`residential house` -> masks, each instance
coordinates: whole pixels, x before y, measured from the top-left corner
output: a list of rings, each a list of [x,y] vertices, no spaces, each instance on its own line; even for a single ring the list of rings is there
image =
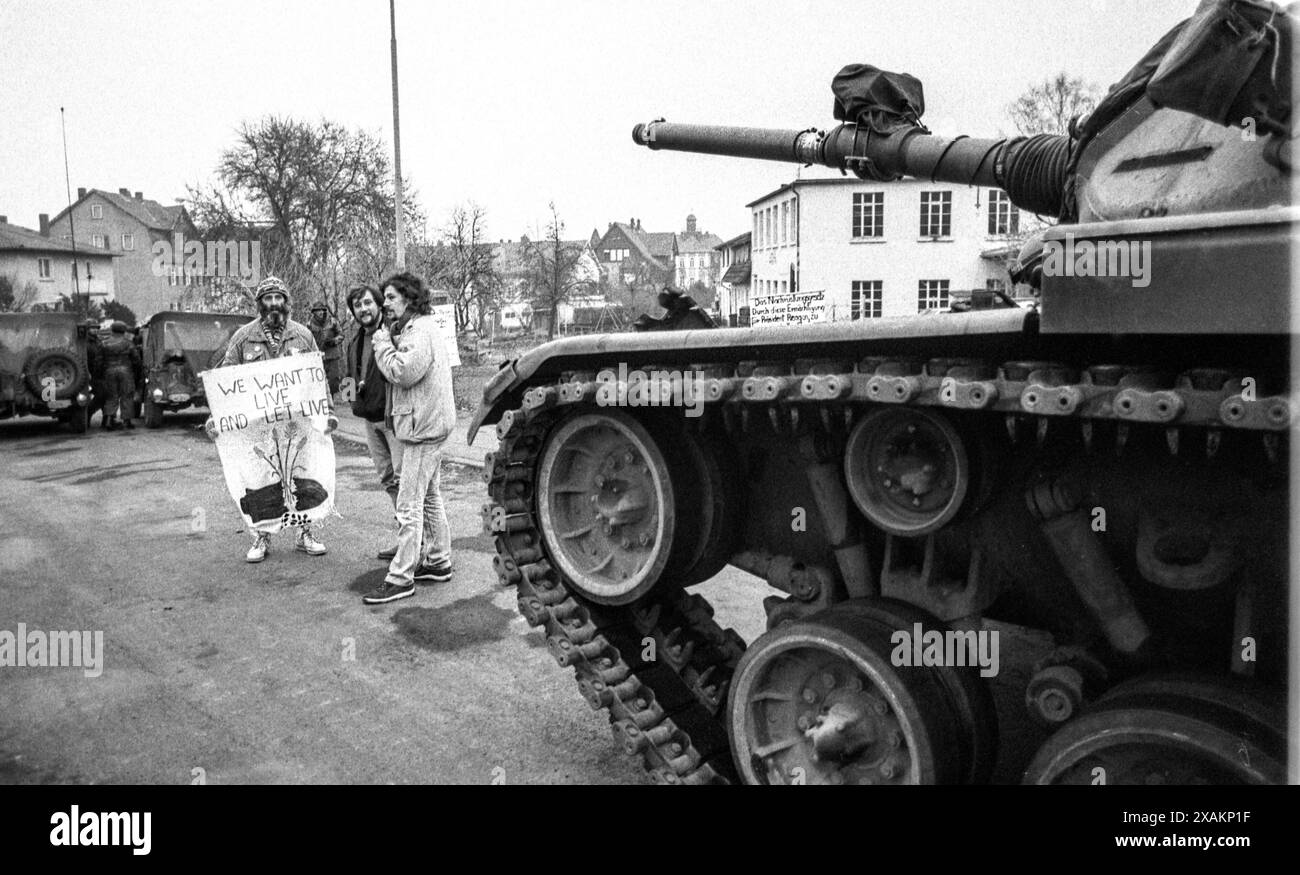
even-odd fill
[[[675,267],[675,234],[671,232],[648,232],[643,229],[639,219],[633,218],[627,223],[611,223],[594,248],[604,282],[609,289],[632,293],[636,291],[656,291],[673,280]]]
[[[8,216],[0,216],[0,274],[10,279],[17,303],[27,310],[34,306],[47,307],[57,303],[61,295],[89,295],[91,303],[102,303],[115,298],[115,265],[118,255],[100,250],[74,248],[71,242],[51,237],[49,215],[41,214],[39,218],[40,230],[34,230],[8,223]]]
[[[1010,288],[1005,258],[1008,244],[1019,233],[1020,215],[1001,190],[941,184],[913,179],[884,183],[838,178],[799,178],[747,204],[753,215],[751,258],[751,315],[753,324],[790,323],[898,316],[948,307],[952,301],[975,290]]]
[[[155,271],[154,243],[165,242],[170,249],[178,239],[175,235],[196,240],[198,233],[183,205],[166,206],[123,188],[114,193],[98,189],[78,188],[77,201],[55,216],[51,223],[51,234],[56,240],[73,241],[79,250],[95,250],[119,256],[116,274],[118,300],[131,309],[142,322],[157,311],[178,308],[189,284],[202,278],[174,274],[169,270]]]
[[[546,241],[531,242],[525,234],[519,241],[503,240],[493,245],[494,264],[503,286],[498,317],[500,327],[512,330],[518,327],[530,327],[539,332],[547,332],[550,318],[549,301],[538,300],[545,295],[540,289],[535,264],[528,254],[536,246],[547,246]],[[579,310],[602,310],[609,304],[604,297],[594,293],[600,281],[601,269],[589,240],[560,241],[565,250],[580,252],[573,270],[573,280],[581,285],[570,290],[569,298],[556,304],[557,334],[563,333],[579,319]]]
[[[716,312],[718,320],[721,324],[733,327],[750,325],[751,232],[746,232],[714,247],[717,253],[721,275],[717,285]]]

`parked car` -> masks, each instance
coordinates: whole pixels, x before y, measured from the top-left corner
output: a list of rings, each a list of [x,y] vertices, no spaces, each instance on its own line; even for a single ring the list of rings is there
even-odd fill
[[[48,416],[70,424],[74,432],[85,433],[89,423],[89,409],[93,398],[88,360],[89,326],[80,322],[75,314],[58,312],[42,313],[0,313],[0,419],[23,415]]]
[[[164,412],[207,405],[200,373],[219,364],[229,340],[235,331],[251,319],[245,315],[163,311],[153,315],[144,326],[142,347],[144,382],[142,390],[143,416],[147,427],[156,428],[162,425]]]

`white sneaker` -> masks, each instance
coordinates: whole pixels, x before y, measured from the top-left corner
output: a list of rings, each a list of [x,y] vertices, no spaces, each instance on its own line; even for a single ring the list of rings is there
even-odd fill
[[[325,545],[316,540],[310,532],[300,529],[296,541],[296,549],[314,556],[324,555],[327,551]]]
[[[246,561],[250,563],[255,563],[263,561],[269,551],[270,538],[268,534],[262,533],[258,533],[257,538],[246,554]]]

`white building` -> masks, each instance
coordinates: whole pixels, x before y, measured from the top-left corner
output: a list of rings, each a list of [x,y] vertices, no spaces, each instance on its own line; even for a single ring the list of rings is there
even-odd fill
[[[721,324],[732,327],[748,325],[750,318],[751,232],[746,232],[715,247],[720,254],[720,264],[721,276],[717,285],[716,306],[716,315]]]
[[[878,183],[850,178],[812,178],[793,181],[748,204],[753,216],[751,299],[751,324],[810,322],[900,316],[947,307],[952,300],[977,289],[1011,288],[1004,260],[1008,242],[1018,233],[1022,218],[1001,190],[906,180]]]

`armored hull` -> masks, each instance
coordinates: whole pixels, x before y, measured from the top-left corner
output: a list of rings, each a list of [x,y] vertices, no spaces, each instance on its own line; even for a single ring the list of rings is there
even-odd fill
[[[1291,407],[1289,261],[1297,214],[1291,205],[1289,160],[1272,134],[1246,139],[1198,102],[1171,98],[1169,86],[1218,20],[1207,6],[1161,41],[1074,137],[1046,142],[973,141],[955,149],[912,123],[880,132],[880,118],[854,117],[828,135],[645,124],[633,136],[650,148],[825,163],[878,179],[911,174],[1004,187],[1019,203],[1055,203],[1060,220],[1021,264],[1041,306],[802,326],[609,335],[555,341],[507,364],[488,386],[474,425],[494,424],[501,444],[484,469],[498,574],[591,706],[607,712],[615,740],[664,783],[977,783],[989,780],[999,740],[987,679],[970,660],[990,619],[1044,630],[1054,643],[1023,684],[1026,712],[1049,731],[1022,777],[1032,783],[1199,783],[1269,783],[1286,781]],[[748,643],[713,621],[707,582],[730,563],[784,594],[764,600],[768,631]],[[1122,252],[1131,244],[1149,246],[1149,283],[1061,267],[1062,252]],[[1290,95],[1262,94],[1274,124]],[[1278,10],[1274,33],[1289,51],[1290,18]]]

